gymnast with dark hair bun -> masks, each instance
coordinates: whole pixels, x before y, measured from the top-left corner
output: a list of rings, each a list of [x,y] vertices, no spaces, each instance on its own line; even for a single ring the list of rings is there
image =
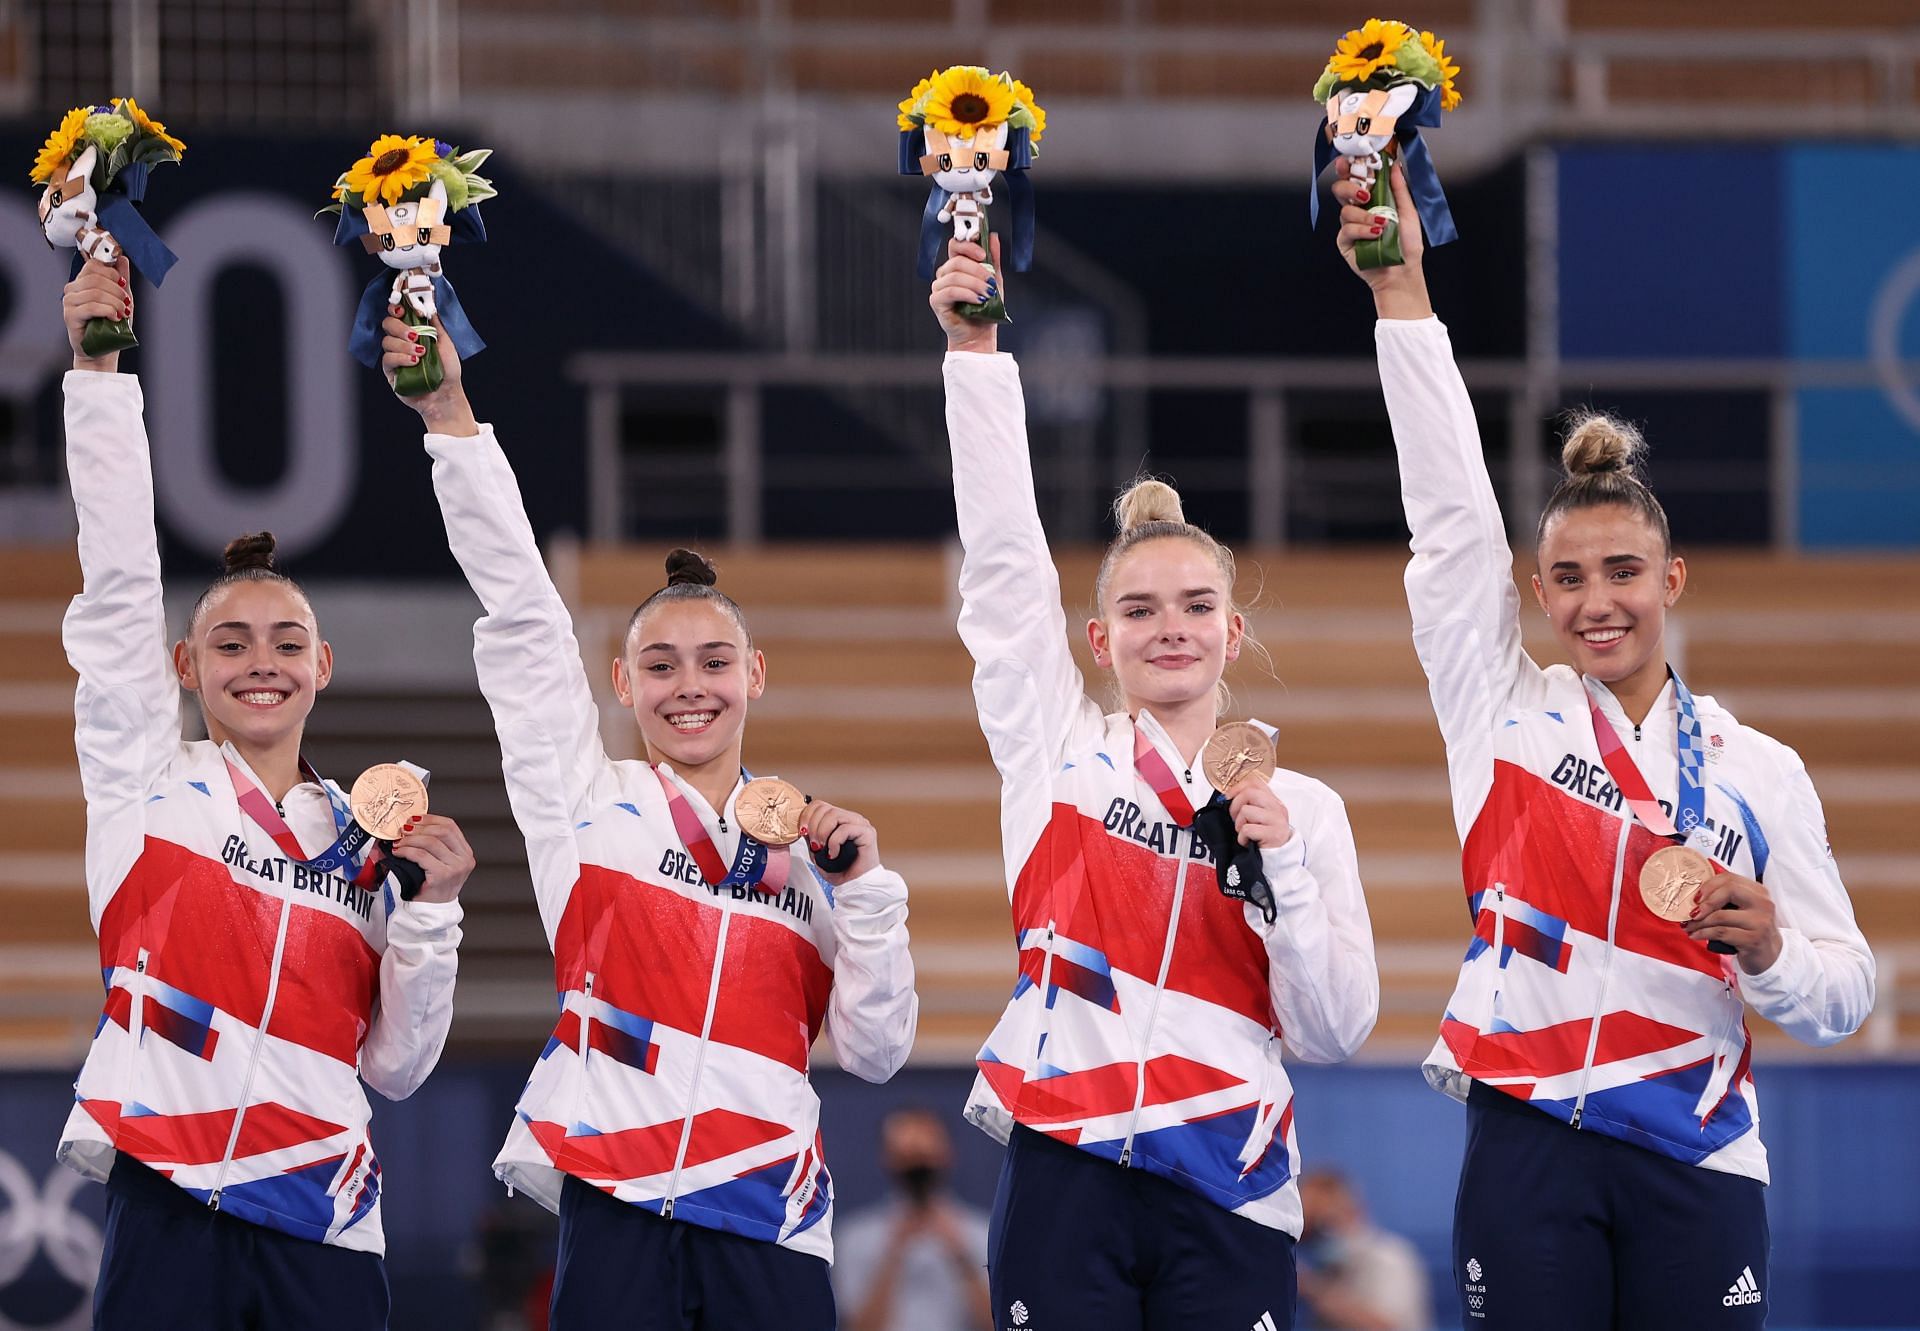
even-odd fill
[[[1763,1328],[1771,1301],[1766,1152],[1747,1016],[1751,1009],[1806,1045],[1828,1046],[1853,1034],[1873,1008],[1876,970],[1827,838],[1820,798],[1798,754],[1682,681],[1666,629],[1688,579],[1661,503],[1638,471],[1645,444],[1629,425],[1595,414],[1576,421],[1562,449],[1563,476],[1537,519],[1531,590],[1565,663],[1537,664],[1522,643],[1523,600],[1470,399],[1424,281],[1422,222],[1400,169],[1363,186],[1337,164],[1332,190],[1341,207],[1338,249],[1374,296],[1379,371],[1395,440],[1413,557],[1405,576],[1416,646],[1444,740],[1472,935],[1424,1072],[1432,1086],[1466,1103],[1467,1134],[1453,1225],[1462,1324],[1483,1331],[1551,1325],[1573,1331]],[[1389,187],[1399,214],[1404,264],[1363,270],[1353,248],[1371,234],[1370,194]]]
[[[477,676],[495,716],[512,810],[526,841],[535,892],[554,957],[560,1016],[522,1095],[494,1172],[560,1215],[560,1248],[551,1308],[554,1331],[605,1325],[827,1331],[836,1324],[828,1271],[833,1194],[808,1075],[811,1047],[824,1025],[842,1067],[873,1083],[888,1080],[910,1052],[917,1019],[904,881],[882,865],[876,829],[858,813],[807,797],[783,780],[750,777],[741,764],[748,708],[766,689],[767,666],[739,606],[718,587],[715,566],[688,549],[667,556],[667,580],[634,610],[611,671],[614,694],[638,726],[647,761],[610,759],[569,611],[543,566],[512,469],[491,427],[477,423],[463,389],[460,361],[441,340],[445,382],[431,394],[402,399],[421,415],[450,546],[486,611],[474,628]],[[386,320],[384,352],[388,376],[418,355],[403,323]]]
[[[362,1081],[393,1100],[410,1095],[435,1067],[450,1025],[462,909],[457,898],[475,860],[455,822],[429,813],[377,834],[356,824],[347,795],[301,756],[306,723],[334,664],[305,591],[277,567],[271,533],[244,535],[227,546],[223,570],[198,598],[169,659],[141,386],[112,353],[93,359],[80,350],[88,318],[131,318],[125,260],[115,268],[90,260],[65,291],[63,316],[76,359],[64,382],[68,471],[77,508],[83,588],[64,619],[65,650],[78,675],[75,741],[87,807],[86,882],[105,988],[105,1004],[58,1151],[61,1161],[109,1188],[96,1327],[378,1329],[388,1318],[378,1166]],[[182,740],[181,687],[196,695],[208,738]],[[389,854],[413,868],[417,892],[396,891]]]

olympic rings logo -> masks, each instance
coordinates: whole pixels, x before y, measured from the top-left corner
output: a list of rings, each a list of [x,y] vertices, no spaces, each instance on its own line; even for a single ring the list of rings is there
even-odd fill
[[[27,1270],[37,1253],[44,1252],[55,1271],[77,1289],[77,1305],[58,1322],[19,1324],[0,1312],[0,1331],[80,1331],[91,1322],[91,1294],[103,1251],[103,1235],[93,1220],[73,1208],[72,1202],[86,1181],[77,1172],[55,1165],[42,1192],[28,1172],[12,1155],[0,1150],[0,1237],[0,1290],[12,1286]]]
[[[1867,328],[1868,351],[1884,392],[1895,411],[1916,431],[1920,431],[1920,385],[1909,381],[1904,372],[1900,333],[1904,318],[1920,293],[1920,250],[1915,250],[1892,270],[1876,297]]]

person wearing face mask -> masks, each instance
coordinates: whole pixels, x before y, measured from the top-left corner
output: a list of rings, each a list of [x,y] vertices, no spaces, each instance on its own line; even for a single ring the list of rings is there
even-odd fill
[[[1683,683],[1666,650],[1664,626],[1688,579],[1660,503],[1639,475],[1640,439],[1604,416],[1579,422],[1563,447],[1565,474],[1537,521],[1534,596],[1569,663],[1541,668],[1523,651],[1512,559],[1468,397],[1424,284],[1419,218],[1396,167],[1406,264],[1359,273],[1375,294],[1380,371],[1396,443],[1414,557],[1406,575],[1415,639],[1445,740],[1473,937],[1426,1070],[1430,1082],[1467,1103],[1468,1138],[1455,1214],[1454,1259],[1468,1325],[1486,1330],[1539,1326],[1542,1307],[1570,1331],[1763,1326],[1768,1305],[1767,1169],[1745,1012],[1749,1007],[1807,1045],[1831,1045],[1855,1031],[1873,1006],[1875,966],[1833,859],[1818,796],[1797,754]],[[1368,233],[1363,190],[1339,178],[1342,254]]]
[[[851,1216],[836,1236],[835,1289],[843,1314],[842,1331],[987,1331],[991,1324],[986,1277],[987,1216],[951,1194],[947,1183],[953,1164],[953,1146],[941,1118],[926,1108],[910,1107],[889,1112],[881,1126],[881,1158],[894,1190],[888,1202]]]
[[[1301,1300],[1307,1309],[1304,1326],[1325,1331],[1422,1331],[1431,1324],[1427,1276],[1417,1251],[1407,1239],[1375,1226],[1347,1178],[1335,1169],[1311,1169],[1300,1181],[1305,1226],[1299,1247]]]
[[[969,320],[953,307],[982,300],[991,280],[980,246],[953,241],[929,298],[949,345],[944,366],[960,540],[960,633],[976,663],[973,682],[979,717],[1001,777],[1003,851],[1019,957],[1015,993],[982,1050],[968,1119],[1008,1143],[988,1251],[993,1313],[1000,1328],[1291,1327],[1295,1296],[1292,1248],[1301,1226],[1292,1089],[1281,1055],[1328,1063],[1352,1056],[1374,1026],[1380,997],[1370,927],[1345,807],[1328,786],[1284,767],[1215,792],[1200,756],[1220,721],[1222,672],[1245,642],[1231,553],[1183,517],[1177,493],[1157,480],[1134,485],[1116,504],[1120,533],[1102,560],[1087,634],[1096,665],[1112,672],[1123,707],[1103,715],[1071,655],[1059,588],[1033,493],[1018,365],[997,349],[997,325]]]
[[[392,841],[392,854],[424,869],[424,884],[406,900],[352,824],[346,796],[301,757],[306,722],[334,667],[304,590],[273,567],[271,534],[244,536],[228,546],[225,572],[199,596],[168,662],[150,466],[139,380],[119,373],[117,352],[90,359],[80,349],[87,319],[132,317],[126,260],[114,266],[89,261],[64,291],[63,316],[76,359],[64,381],[67,466],[76,504],[83,588],[63,620],[65,650],[78,675],[76,745],[87,808],[86,880],[107,997],[58,1152],[63,1163],[108,1186],[105,1244],[93,1311],[97,1328],[381,1328],[388,1318],[380,1176],[362,1081],[393,1100],[410,1095],[434,1068],[449,1030],[462,912],[458,896],[475,860],[453,820],[423,813]],[[181,740],[180,687],[197,695],[208,739]]]
[[[634,610],[611,670],[614,694],[636,723],[648,761],[610,759],[569,612],[543,566],[512,469],[490,427],[475,421],[452,342],[442,338],[443,385],[405,402],[420,414],[450,547],[487,612],[475,625],[474,661],[500,735],[506,784],[554,958],[560,1018],[523,1091],[494,1172],[560,1216],[559,1252],[551,1306],[553,1331],[606,1327],[826,1331],[836,1323],[829,1274],[833,1198],[808,1071],[811,1047],[824,1025],[842,1067],[871,1082],[886,1082],[910,1053],[917,1020],[904,880],[883,866],[875,827],[859,814],[816,799],[791,812],[804,845],[771,844],[748,834],[742,753],[747,709],[766,687],[767,663],[709,561],[686,549],[668,555],[667,582]],[[421,355],[403,322],[384,320],[383,362],[389,376]]]

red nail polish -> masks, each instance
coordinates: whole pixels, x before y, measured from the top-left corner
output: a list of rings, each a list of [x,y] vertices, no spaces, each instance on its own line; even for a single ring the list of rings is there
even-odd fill
[[[1370,192],[1363,190],[1356,195],[1356,202],[1362,204],[1369,202],[1370,198]]]
[[[128,283],[124,276],[116,279],[117,280],[121,288],[125,289],[128,287]]]
[[[418,334],[410,330],[407,335],[409,341],[416,343],[418,342]]]

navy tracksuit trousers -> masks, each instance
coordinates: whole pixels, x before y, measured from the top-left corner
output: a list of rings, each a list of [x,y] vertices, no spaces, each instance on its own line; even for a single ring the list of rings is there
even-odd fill
[[[1152,1173],[1123,1167],[1017,1125],[1008,1144],[989,1228],[989,1281],[995,1331],[1191,1331],[1203,1327],[1229,1331],[1290,1331],[1297,1291],[1293,1240],[1288,1234],[1225,1210],[1197,1193]]]
[[[381,1257],[302,1239],[215,1211],[132,1157],[121,1152],[110,1172],[103,1257],[94,1299],[95,1331],[379,1331],[387,1325],[389,1294]]]
[[[1455,1211],[1452,1270],[1466,1331],[1756,1331],[1766,1323],[1770,1239],[1762,1184],[1753,1179],[1694,1166],[1612,1137],[1575,1129],[1496,1090],[1475,1084],[1468,1100],[1468,1135]]]
[[[836,1317],[827,1261],[767,1242],[663,1217],[620,1200],[571,1176],[564,1180],[560,1210],[560,1243],[551,1306],[550,1331],[829,1331],[835,1331]]]

